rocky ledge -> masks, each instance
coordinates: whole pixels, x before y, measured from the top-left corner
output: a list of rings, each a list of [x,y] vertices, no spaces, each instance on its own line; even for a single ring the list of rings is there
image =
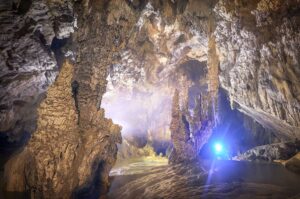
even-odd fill
[[[233,157],[234,160],[238,160],[257,161],[265,161],[282,160],[286,160],[295,155],[300,151],[300,141],[296,140],[297,141],[291,142],[278,143],[267,145],[266,145],[255,147],[247,151],[246,152],[235,157]]]

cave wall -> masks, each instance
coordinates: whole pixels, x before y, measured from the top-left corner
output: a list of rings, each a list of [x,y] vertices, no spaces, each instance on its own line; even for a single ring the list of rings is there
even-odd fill
[[[59,48],[50,48],[54,43],[54,38],[61,39],[69,37],[70,33],[74,31],[73,24],[73,14],[72,3],[67,1],[63,2],[39,0],[33,1],[16,0],[0,1],[0,24],[1,28],[0,39],[0,75],[1,79],[0,96],[0,134],[1,140],[10,144],[14,143],[18,144],[26,138],[26,133],[30,134],[36,127],[36,109],[49,85],[53,83],[58,72],[58,64],[55,52],[60,52]]]
[[[299,27],[299,1],[295,0],[287,1],[274,0],[248,1],[227,1],[219,1],[214,9],[216,16],[216,29],[214,33],[216,39],[218,54],[220,61],[220,72],[219,76],[221,86],[229,92],[230,100],[238,104],[237,109],[253,118],[264,126],[275,130],[287,138],[299,138],[299,112],[299,91],[300,87],[299,80],[300,75],[299,66],[299,46],[300,42]]]

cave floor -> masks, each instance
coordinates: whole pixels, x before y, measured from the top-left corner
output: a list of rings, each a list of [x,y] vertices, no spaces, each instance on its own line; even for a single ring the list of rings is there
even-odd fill
[[[241,162],[229,160],[217,160],[213,161],[203,160],[199,160],[184,164],[172,165],[168,165],[166,159],[159,157],[159,159],[151,158],[136,159],[128,160],[123,163],[118,163],[111,172],[111,187],[107,197],[110,199],[138,199],[143,198],[147,199],[170,198],[176,198],[180,199],[189,198],[210,198],[214,199],[219,198],[252,198],[289,198],[300,199],[300,176],[287,170],[279,164],[273,163]]]

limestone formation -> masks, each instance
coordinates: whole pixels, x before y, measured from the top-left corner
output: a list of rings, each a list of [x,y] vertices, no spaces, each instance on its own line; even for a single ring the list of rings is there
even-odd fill
[[[75,107],[75,102],[72,93],[71,84],[74,73],[74,66],[67,61],[63,66],[57,79],[53,85],[48,90],[46,99],[42,102],[38,110],[38,126],[36,131],[28,144],[22,152],[8,162],[5,169],[7,182],[6,187],[6,191],[30,191],[33,198],[68,198],[72,195],[88,194],[96,188],[105,192],[108,185],[108,172],[114,163],[116,159],[117,148],[116,143],[121,143],[120,132],[120,127],[113,124],[111,120],[104,119],[104,110],[97,110],[96,105],[94,109],[90,109],[92,119],[89,127],[84,127],[78,126],[78,116]],[[99,180],[100,184],[94,183]]]
[[[18,0],[16,1],[0,1],[0,25],[1,29],[0,38],[0,76],[1,80],[0,93],[0,138],[7,137],[6,141],[9,143],[17,142],[21,142],[26,133],[30,133],[34,131],[36,126],[36,109],[49,85],[54,81],[58,71],[58,61],[60,63],[61,45],[57,45],[55,38],[61,39],[69,37],[70,33],[74,31],[73,26],[73,10],[71,2],[60,3],[56,1],[37,0],[31,1]]]
[[[299,80],[300,75],[299,66],[299,48],[300,42],[299,27],[299,0],[293,0],[282,1],[278,0],[244,1],[232,1],[220,0],[216,5],[214,9],[216,16],[216,29],[214,33],[216,40],[216,44],[218,55],[220,62],[220,85],[228,91],[231,101],[237,103],[239,110],[253,118],[264,126],[273,129],[286,137],[291,138],[299,137],[300,106],[299,91],[300,87]]]
[[[171,136],[171,140],[173,145],[171,153],[169,157],[169,163],[178,163],[186,161],[190,161],[197,158],[202,147],[206,144],[210,137],[212,133],[212,129],[215,124],[213,118],[211,114],[212,108],[212,102],[210,97],[203,97],[198,98],[196,106],[193,111],[193,117],[188,113],[190,112],[188,108],[181,108],[180,103],[179,94],[178,90],[175,90],[172,107],[172,118],[170,126]]]
[[[139,12],[133,31],[128,37],[128,42],[125,49],[117,53],[118,57],[111,65],[107,79],[108,82],[107,91],[103,97],[102,107],[106,109],[109,116],[115,118],[124,126],[123,135],[127,140],[128,134],[132,137],[136,134],[143,137],[147,137],[147,141],[157,143],[161,146],[165,144],[165,139],[170,142],[170,135],[167,130],[171,121],[171,108],[173,92],[175,88],[179,89],[183,99],[187,98],[186,91],[191,90],[206,89],[207,85],[205,78],[207,72],[208,42],[208,28],[209,5],[205,2],[193,1],[189,4],[183,2],[179,3],[168,1],[145,1],[144,6]],[[120,107],[124,111],[120,113],[117,111]],[[217,79],[217,73],[214,73],[214,80]],[[122,106],[125,102],[127,106]],[[159,140],[163,138],[163,143]]]
[[[190,137],[189,124],[185,116],[180,109],[179,94],[178,90],[176,90],[174,94],[172,108],[172,118],[170,126],[172,145],[173,143],[173,148],[169,158],[169,162],[172,163],[176,163],[195,158],[195,151],[193,151],[193,144]]]
[[[104,110],[98,108],[106,86],[106,71],[114,51],[98,47],[106,44],[109,48],[114,45],[116,50],[121,44],[115,43],[117,36],[120,42],[126,35],[126,28],[130,29],[130,24],[121,31],[118,24],[108,25],[107,16],[112,13],[103,12],[103,4],[94,4],[86,4],[83,11],[81,5],[76,5],[77,12],[82,14],[78,19],[78,26],[80,30],[75,36],[78,47],[78,57],[75,66],[68,62],[64,64],[54,85],[48,90],[47,97],[40,106],[38,113],[38,128],[24,150],[9,161],[6,166],[5,173],[7,181],[5,190],[10,192],[19,191],[30,191],[33,198],[58,198],[81,197],[96,194],[100,195],[106,192],[109,185],[108,174],[116,159],[117,151],[116,143],[121,143],[120,127],[113,124],[112,121],[104,118]],[[94,8],[93,17],[99,17],[101,23],[96,27],[94,21],[86,19],[89,8]],[[115,1],[110,4],[112,8],[125,5]],[[114,31],[118,29],[115,34],[107,34],[106,30]],[[87,57],[95,53],[92,60]],[[74,80],[79,85],[74,88]],[[28,161],[19,163],[19,159]]]
[[[286,160],[295,155],[300,151],[300,142],[297,140],[293,142],[290,142],[276,143],[274,144],[266,145],[255,147],[247,151],[246,152],[235,157],[233,157],[234,160],[238,160],[257,161],[265,161],[282,160]]]

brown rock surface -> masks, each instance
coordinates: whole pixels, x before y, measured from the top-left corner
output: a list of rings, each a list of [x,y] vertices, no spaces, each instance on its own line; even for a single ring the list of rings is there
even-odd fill
[[[47,97],[40,106],[38,110],[38,126],[37,130],[24,150],[6,164],[5,173],[7,181],[6,190],[10,192],[17,191],[30,191],[33,198],[45,198],[60,197],[64,198],[75,197],[86,197],[94,194],[98,195],[106,192],[109,184],[108,179],[108,174],[116,159],[117,151],[117,143],[121,143],[120,127],[113,124],[112,120],[104,119],[104,110],[99,108],[102,96],[105,91],[107,69],[113,54],[121,45],[128,29],[130,29],[130,23],[116,24],[111,25],[108,17],[110,9],[118,7],[125,8],[126,4],[116,1],[112,1],[107,8],[105,4],[93,2],[77,3],[75,9],[79,15],[78,22],[79,30],[73,39],[78,47],[76,65],[65,62],[55,83],[47,92]],[[18,159],[28,159],[28,162],[19,162]],[[21,184],[15,182],[19,179],[23,179]],[[88,14],[90,8],[93,9],[92,15]],[[121,11],[119,18],[125,16]],[[89,20],[97,17],[99,21]]]
[[[6,137],[8,143],[22,141],[26,133],[32,133],[36,127],[36,109],[49,85],[54,81],[58,71],[58,57],[54,54],[60,52],[60,47],[55,47],[53,38],[68,38],[73,30],[73,10],[71,2],[62,3],[55,1],[38,0],[30,1],[19,0],[17,1],[0,1],[0,25],[1,29],[0,38],[0,102],[0,137]]]
[[[170,126],[171,135],[171,139],[173,146],[173,148],[169,158],[169,162],[172,163],[176,163],[195,158],[195,152],[193,147],[193,143],[190,137],[190,134],[189,125],[185,115],[184,115],[180,109],[179,94],[178,90],[176,90],[174,94],[172,108],[172,118]]]
[[[181,108],[179,94],[178,90],[175,90],[172,107],[172,118],[170,126],[171,136],[171,140],[173,145],[171,153],[169,157],[169,162],[173,164],[192,160],[197,158],[202,147],[206,144],[210,137],[212,133],[212,129],[214,125],[214,118],[212,112],[212,102],[213,102],[209,96],[204,97],[200,95],[200,98],[198,98],[197,104],[193,110],[192,117],[189,112],[189,111],[186,107]]]
[[[111,120],[104,119],[104,110],[90,109],[91,119],[89,125],[91,126],[83,128],[77,124],[78,118],[75,107],[75,102],[72,95],[71,82],[73,75],[74,66],[67,61],[63,66],[57,79],[53,85],[48,90],[46,99],[42,102],[38,110],[39,117],[37,130],[24,150],[9,161],[6,165],[5,172],[7,181],[6,186],[6,190],[10,192],[16,191],[20,192],[30,190],[33,198],[49,198],[56,197],[69,198],[76,189],[75,195],[88,194],[90,188],[96,186],[99,190],[105,192],[108,185],[108,172],[114,163],[116,159],[117,148],[116,143],[121,143],[120,132],[120,127],[113,124]],[[96,177],[100,182],[100,184],[95,183]]]

